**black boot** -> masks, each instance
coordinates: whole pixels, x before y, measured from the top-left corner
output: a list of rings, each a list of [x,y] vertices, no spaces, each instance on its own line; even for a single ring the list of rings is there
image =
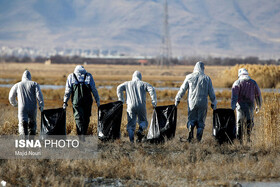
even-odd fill
[[[191,125],[188,129],[189,131],[189,135],[187,140],[189,141],[187,142],[191,142],[193,138],[193,129]]]
[[[144,136],[142,128],[139,128],[138,132],[137,133],[137,137],[138,137],[137,141],[139,144],[142,140]]]
[[[251,141],[250,137],[253,125],[253,122],[251,120],[247,120],[247,142],[250,143]]]
[[[84,142],[85,142],[85,135],[79,135],[79,141]]]

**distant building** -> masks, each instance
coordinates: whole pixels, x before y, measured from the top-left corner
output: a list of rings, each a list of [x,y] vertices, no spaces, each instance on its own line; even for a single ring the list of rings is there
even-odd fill
[[[144,59],[139,59],[138,61],[143,67],[143,65],[147,65],[148,64],[148,60]]]
[[[45,61],[46,66],[47,65],[50,65],[51,63],[51,59],[49,59]]]

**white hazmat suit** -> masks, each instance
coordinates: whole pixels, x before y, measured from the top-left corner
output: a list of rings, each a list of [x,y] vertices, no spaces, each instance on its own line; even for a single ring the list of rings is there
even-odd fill
[[[207,116],[208,100],[208,95],[212,103],[212,109],[216,109],[217,102],[216,99],[215,94],[210,77],[204,74],[204,62],[197,62],[195,66],[192,74],[187,75],[183,83],[180,88],[180,89],[175,98],[175,105],[177,106],[182,98],[188,89],[187,101],[188,105],[188,121],[187,126],[189,130],[189,142],[193,137],[193,130],[196,125],[197,127],[197,138],[199,142],[202,137],[205,124],[206,114]]]
[[[132,81],[128,81],[121,84],[117,87],[117,95],[119,100],[123,102],[124,102],[124,97],[123,93],[125,90],[126,94],[127,114],[127,118],[128,122],[127,125],[127,129],[129,136],[131,142],[134,142],[134,134],[136,126],[136,120],[138,116],[139,129],[137,134],[139,139],[139,136],[141,136],[143,130],[147,128],[148,126],[147,116],[146,111],[146,92],[149,92],[152,102],[152,104],[155,108],[157,103],[156,93],[154,87],[150,85],[150,84],[143,81],[142,80],[142,76],[140,72],[139,71],[135,71],[132,77]]]
[[[37,108],[37,99],[41,111],[43,111],[44,106],[44,102],[42,92],[41,92],[39,84],[33,81],[31,81],[31,76],[30,72],[27,70],[23,73],[22,77],[22,81],[14,85],[11,89],[9,95],[9,101],[12,106],[17,107],[18,107],[19,133],[19,134],[23,136],[26,135],[35,135],[37,126],[36,124]],[[16,99],[17,96],[17,101]]]

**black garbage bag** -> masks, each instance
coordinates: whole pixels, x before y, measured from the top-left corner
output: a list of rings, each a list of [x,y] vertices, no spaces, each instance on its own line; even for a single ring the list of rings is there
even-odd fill
[[[151,143],[159,143],[164,142],[165,138],[170,139],[174,137],[175,135],[177,119],[177,107],[174,106],[176,105],[169,105],[165,106],[158,106],[154,109],[150,127],[148,133],[147,137],[147,141]]]
[[[236,123],[234,111],[235,110],[229,109],[220,108],[213,111],[213,135],[220,144],[227,142],[232,143],[236,136],[236,127],[235,125]]]
[[[122,119],[123,103],[120,101],[115,101],[117,102],[113,102],[106,104],[101,105],[98,109],[98,129],[97,127],[98,138],[103,141],[113,140],[121,138],[120,137],[120,128]]]
[[[62,108],[56,108],[58,109],[53,109],[43,110],[43,112],[41,114],[41,137],[45,137],[48,135],[66,135],[66,111]]]

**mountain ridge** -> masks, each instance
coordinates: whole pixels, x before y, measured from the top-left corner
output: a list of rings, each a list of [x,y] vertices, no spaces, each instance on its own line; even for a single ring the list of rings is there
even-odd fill
[[[88,1],[69,0],[53,1],[44,0],[38,1],[29,0],[24,2],[4,0],[0,2],[0,46],[29,46],[41,48],[96,48],[117,50],[125,53],[149,55],[159,55],[163,17],[163,1],[157,0],[106,0],[100,1],[96,0]],[[173,56],[196,55],[233,56],[273,56],[278,55],[280,48],[280,1],[249,0],[245,1],[237,0],[175,0],[169,2],[169,25]]]

